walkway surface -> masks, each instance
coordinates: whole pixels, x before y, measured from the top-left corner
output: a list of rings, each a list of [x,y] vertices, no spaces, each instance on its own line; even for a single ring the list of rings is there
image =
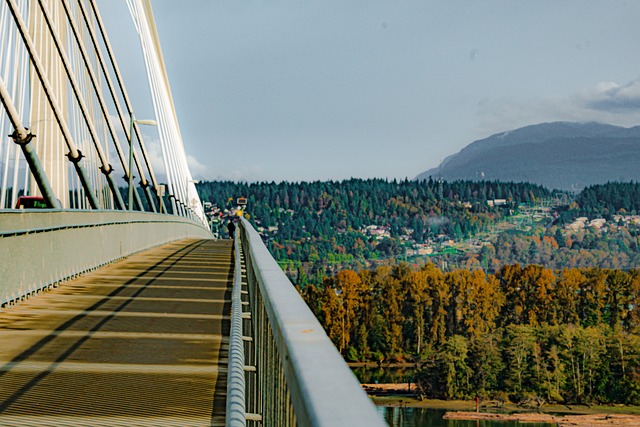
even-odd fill
[[[146,251],[88,274],[0,313],[0,425],[22,426],[27,425],[67,426],[74,425],[125,426],[201,426],[224,425],[224,421],[231,284],[233,273],[231,241],[184,240]]]

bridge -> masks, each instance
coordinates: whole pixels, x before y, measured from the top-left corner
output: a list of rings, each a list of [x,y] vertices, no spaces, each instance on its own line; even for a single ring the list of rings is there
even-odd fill
[[[127,0],[143,53],[155,114],[154,120],[137,118],[95,0],[0,0],[0,133],[0,344],[0,425],[98,426],[163,425],[188,426],[290,426],[383,426],[382,419],[333,345],[248,221],[241,218],[233,240],[215,239],[190,173],[149,0]],[[163,159],[160,168],[151,161],[141,125],[157,126]]]

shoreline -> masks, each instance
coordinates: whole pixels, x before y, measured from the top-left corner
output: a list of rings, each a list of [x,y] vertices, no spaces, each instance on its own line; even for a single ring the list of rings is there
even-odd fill
[[[473,412],[447,412],[442,419],[480,421],[480,420],[503,421],[516,421],[519,423],[542,423],[555,424],[560,427],[581,426],[640,426],[640,415],[620,414],[601,414],[579,415],[554,415],[542,413],[522,413],[504,414]]]
[[[377,406],[402,407],[412,407],[470,413],[475,413],[476,405],[475,400],[454,400],[420,399],[415,394],[415,385],[411,383],[411,389],[408,389],[408,384],[362,384],[363,388]],[[535,407],[520,406],[513,403],[505,403],[498,407],[492,401],[479,402],[482,413],[506,415],[516,413],[540,413],[558,416],[571,415],[600,415],[615,414],[640,416],[640,406],[612,405],[580,405],[546,404],[539,408]]]
[[[347,365],[351,368],[386,368],[417,368],[418,364],[415,362],[382,362],[382,363],[367,361],[369,362],[347,362]]]

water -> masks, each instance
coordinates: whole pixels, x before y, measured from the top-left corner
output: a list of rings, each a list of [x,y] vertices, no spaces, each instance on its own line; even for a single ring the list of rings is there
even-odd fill
[[[557,424],[537,423],[521,423],[510,421],[475,420],[471,421],[461,420],[446,420],[442,419],[447,410],[406,407],[392,407],[378,406],[377,410],[391,427],[555,427]],[[391,367],[375,368],[359,367],[352,370],[361,383],[405,383],[413,378],[415,371],[415,367]]]
[[[444,420],[442,418],[446,411],[433,409],[405,407],[385,407],[381,406],[376,408],[384,418],[390,427],[493,427],[553,427],[557,424],[539,423],[520,423],[512,421],[501,421],[479,420],[468,421],[466,420]]]

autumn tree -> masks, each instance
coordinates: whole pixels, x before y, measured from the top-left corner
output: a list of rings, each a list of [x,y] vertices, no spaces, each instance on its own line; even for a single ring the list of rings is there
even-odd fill
[[[439,345],[445,343],[447,328],[447,311],[451,295],[450,289],[444,279],[444,274],[432,264],[428,264],[422,268],[423,277],[426,283],[426,290],[428,294],[429,309],[430,315],[429,336],[430,342]]]
[[[497,279],[492,275],[488,276],[481,270],[470,271],[466,270],[456,270],[445,274],[445,281],[450,288],[451,296],[449,307],[449,329],[451,334],[459,334],[472,338],[479,334],[488,332],[495,327],[497,317],[504,303],[504,295],[501,290]]]
[[[578,309],[578,299],[583,285],[586,281],[586,277],[577,269],[570,269],[566,268],[561,271],[556,284],[554,297],[556,317],[559,323],[564,324],[578,324],[580,320]]]
[[[424,343],[426,319],[425,317],[427,313],[428,308],[432,306],[431,296],[427,291],[427,279],[428,273],[424,270],[414,272],[408,277],[406,302],[407,306],[407,310],[411,320],[410,337],[409,339],[411,348],[415,348],[417,354],[421,353]]]
[[[587,280],[583,283],[578,300],[578,309],[582,324],[586,326],[594,326],[602,323],[603,311],[606,300],[606,283],[607,275],[606,271],[596,268],[585,270],[585,276]]]

